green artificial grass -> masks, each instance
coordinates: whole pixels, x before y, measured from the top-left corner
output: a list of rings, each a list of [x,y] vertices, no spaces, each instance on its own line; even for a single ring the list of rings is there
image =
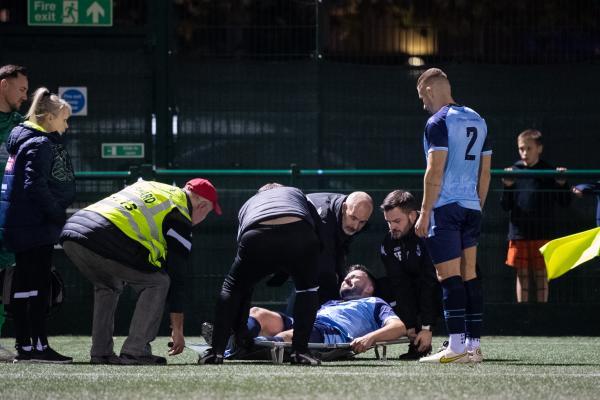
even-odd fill
[[[396,357],[407,349],[405,344],[393,346],[388,352],[390,359],[386,361],[375,360],[373,350],[350,361],[324,363],[321,367],[298,367],[287,365],[273,365],[266,361],[248,362],[227,362],[221,366],[201,366],[196,364],[197,355],[189,349],[177,357],[169,357],[167,366],[96,366],[88,364],[90,337],[51,337],[51,344],[58,352],[75,357],[73,365],[26,364],[0,364],[0,400],[23,399],[185,399],[189,398],[206,399],[360,399],[364,400],[385,399],[545,399],[600,399],[600,337],[485,337],[483,343],[484,363],[476,365],[422,365],[414,361],[399,361]],[[165,354],[168,338],[158,338],[154,344],[154,354]],[[116,350],[120,348],[123,338],[116,338]],[[438,345],[444,338],[436,337],[433,342]],[[188,342],[201,342],[196,338],[188,338]],[[2,343],[8,348],[8,340],[3,338]]]

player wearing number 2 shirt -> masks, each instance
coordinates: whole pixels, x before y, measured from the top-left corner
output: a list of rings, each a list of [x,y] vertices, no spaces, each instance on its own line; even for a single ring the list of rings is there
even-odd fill
[[[443,107],[428,120],[423,140],[426,160],[430,152],[439,151],[447,152],[447,160],[439,196],[433,209],[452,203],[458,203],[460,207],[481,211],[481,206],[477,190],[479,174],[479,163],[480,155],[486,154],[491,155],[492,151],[488,144],[486,122],[473,109],[455,104],[450,104]]]
[[[479,345],[481,333],[483,299],[480,280],[476,276],[475,270],[476,252],[480,233],[481,211],[486,198],[490,180],[491,152],[487,139],[487,127],[484,120],[472,109],[456,104],[452,97],[450,83],[445,73],[436,67],[423,72],[417,82],[417,91],[425,109],[432,114],[426,124],[424,136],[424,147],[427,164],[424,180],[423,200],[419,217],[415,225],[417,235],[426,238],[426,244],[441,281],[443,293],[444,316],[449,336],[449,345],[437,354],[421,358],[420,362],[439,363],[481,362],[483,358]]]

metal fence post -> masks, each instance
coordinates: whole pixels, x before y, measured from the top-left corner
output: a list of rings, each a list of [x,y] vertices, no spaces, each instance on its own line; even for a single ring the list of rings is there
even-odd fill
[[[152,21],[149,25],[154,46],[153,63],[153,98],[152,107],[156,122],[156,133],[153,139],[152,160],[156,167],[169,167],[171,143],[171,136],[170,132],[171,122],[170,103],[171,93],[169,92],[171,79],[171,61],[172,53],[170,37],[172,29],[172,6],[171,1],[148,2],[151,9]]]

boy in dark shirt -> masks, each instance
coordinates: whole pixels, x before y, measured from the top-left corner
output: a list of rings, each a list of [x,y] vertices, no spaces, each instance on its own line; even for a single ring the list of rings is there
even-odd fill
[[[516,179],[512,178],[502,178],[504,189],[501,199],[502,208],[509,213],[509,230],[508,234],[509,246],[506,264],[516,269],[517,273],[516,288],[517,302],[527,302],[530,298],[529,281],[532,276],[536,292],[535,301],[542,303],[548,302],[548,289],[547,276],[544,260],[538,249],[554,237],[558,235],[555,215],[555,204],[565,207],[569,205],[570,199],[566,179],[562,178],[530,177]],[[520,159],[511,167],[505,169],[506,171],[519,170],[546,170],[555,168],[540,158],[543,148],[541,131],[533,129],[528,129],[519,134],[517,142]],[[566,171],[566,168],[558,167],[556,171]]]

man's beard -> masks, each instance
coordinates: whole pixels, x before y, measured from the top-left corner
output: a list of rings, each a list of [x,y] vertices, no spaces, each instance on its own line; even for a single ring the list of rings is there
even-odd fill
[[[350,287],[352,288],[348,288],[342,289],[340,291],[340,297],[344,300],[351,300],[358,299],[364,297],[362,294],[362,289],[361,289],[357,287]]]
[[[399,239],[403,237],[404,235],[405,234],[401,231],[390,231],[390,233],[393,239]]]

